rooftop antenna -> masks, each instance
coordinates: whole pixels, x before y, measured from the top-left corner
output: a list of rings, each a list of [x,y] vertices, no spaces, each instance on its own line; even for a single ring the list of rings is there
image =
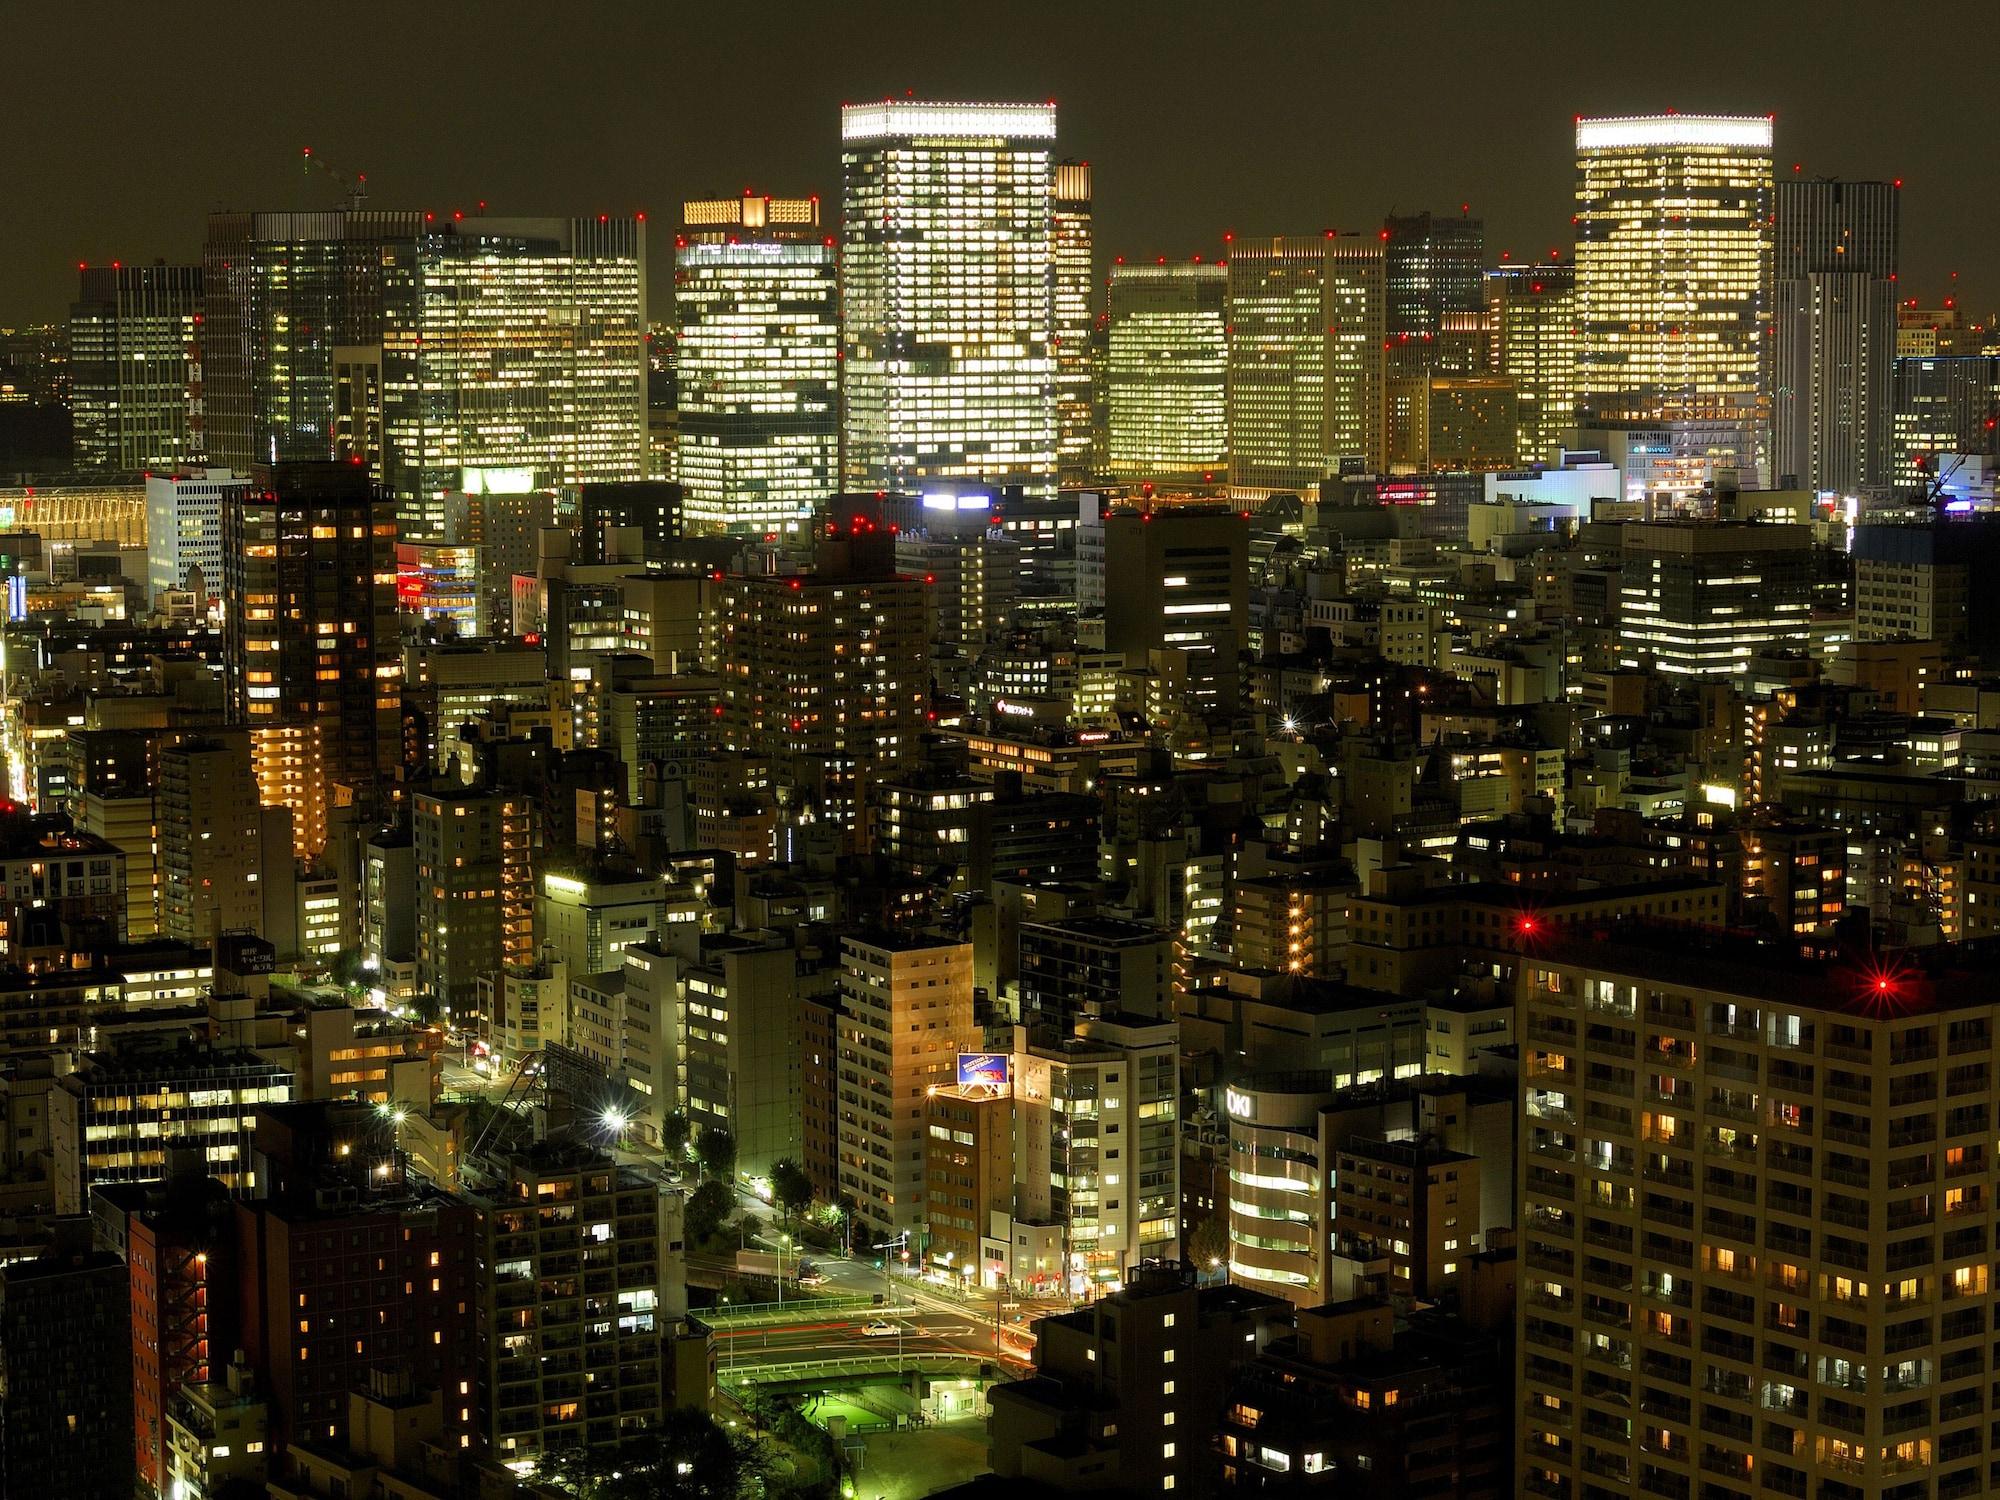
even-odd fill
[[[358,211],[366,206],[367,193],[365,173],[348,174],[321,156],[316,155],[310,146],[302,149],[302,157],[308,176],[316,169],[323,172],[340,184],[346,196],[346,207],[351,211]]]

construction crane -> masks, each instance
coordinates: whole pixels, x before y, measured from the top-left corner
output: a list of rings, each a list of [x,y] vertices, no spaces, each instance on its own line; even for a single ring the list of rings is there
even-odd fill
[[[317,156],[309,146],[301,151],[306,172],[310,175],[316,167],[341,185],[346,197],[346,208],[357,211],[365,207],[367,197],[366,176],[362,173],[348,174],[321,156]]]

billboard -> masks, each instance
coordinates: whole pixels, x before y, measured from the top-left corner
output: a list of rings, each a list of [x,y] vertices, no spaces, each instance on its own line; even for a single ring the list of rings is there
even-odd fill
[[[962,1087],[974,1085],[1001,1088],[1008,1086],[1010,1079],[1010,1055],[1005,1053],[961,1053],[957,1060],[957,1084]]]

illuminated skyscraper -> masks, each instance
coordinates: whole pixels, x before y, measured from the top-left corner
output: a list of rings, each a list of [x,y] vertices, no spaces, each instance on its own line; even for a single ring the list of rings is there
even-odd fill
[[[75,462],[79,470],[120,471],[179,468],[200,452],[201,360],[199,350],[203,275],[200,266],[114,266],[82,268],[78,301],[70,306],[69,355]]]
[[[243,472],[260,463],[335,457],[335,349],[345,346],[380,346],[382,331],[381,263],[385,246],[413,247],[424,230],[423,215],[413,212],[329,211],[215,214],[209,218],[203,270],[203,432],[208,461]]]
[[[1517,451],[1521,463],[1553,463],[1558,449],[1570,442],[1576,423],[1577,345],[1574,267],[1560,264],[1505,265],[1487,272],[1484,279],[1491,372],[1515,381],[1517,396]]]
[[[225,492],[222,518],[225,676],[232,716],[250,728],[252,759],[262,804],[292,809],[295,847],[301,855],[317,854],[326,843],[329,813],[345,797],[377,813],[386,806],[402,751],[395,585],[396,522],[393,503],[359,465],[328,463],[283,463],[255,473],[249,487]]]
[[[842,468],[844,490],[914,492],[930,480],[972,479],[1037,497],[1053,494],[1056,477],[1052,269],[1051,152],[1057,129],[1054,105],[891,101],[843,108],[843,291]]]
[[[427,223],[421,240],[387,247],[381,257],[383,312],[381,336],[382,476],[396,501],[403,541],[442,540],[447,492],[478,487],[481,476],[497,469],[516,478],[498,488],[529,489],[646,477],[645,224],[636,218],[481,218]]]
[[[1382,467],[1385,316],[1384,244],[1377,235],[1328,234],[1321,238],[1291,237],[1231,242],[1228,266],[1230,488],[1238,498],[1256,500],[1280,493],[1316,495],[1319,482],[1348,464],[1375,471]]]
[[[1218,482],[1227,470],[1227,270],[1221,263],[1115,265],[1110,271],[1108,353],[1102,376],[1106,391],[1107,466],[1112,479],[1175,486]]]
[[[1769,117],[1664,116],[1577,120],[1576,249],[1582,400],[1592,425],[1663,430],[1682,466],[1673,484],[1697,489],[1717,468],[1738,468],[1749,485],[1767,473],[1770,416],[1772,123]]]
[[[1992,355],[1963,355],[1932,358],[1899,358],[1895,363],[1892,480],[1898,490],[1911,491],[1924,487],[1951,459],[1940,462],[1940,455],[2000,455],[2000,358]]]
[[[1899,190],[1893,183],[1790,179],[1775,184],[1774,276],[1777,330],[1774,348],[1774,477],[1790,476],[1810,489],[1856,495],[1888,485],[1892,458],[1893,379],[1897,329],[1895,283],[1898,266]]]
[[[839,316],[836,250],[819,228],[819,200],[745,197],[685,203],[683,232],[675,253],[675,304],[679,426],[678,452],[687,523],[697,532],[761,532],[798,529],[837,487]]]
[[[1386,219],[1383,234],[1386,293],[1387,374],[1390,378],[1435,373],[1475,374],[1483,352],[1476,333],[1477,315],[1483,310],[1481,281],[1486,251],[1482,219],[1435,215],[1428,212]]]
[[[1089,162],[1064,161],[1054,166],[1052,197],[1053,316],[1052,331],[1059,478],[1066,485],[1086,484],[1092,479],[1092,386],[1097,374],[1092,361],[1093,243],[1092,174]]]

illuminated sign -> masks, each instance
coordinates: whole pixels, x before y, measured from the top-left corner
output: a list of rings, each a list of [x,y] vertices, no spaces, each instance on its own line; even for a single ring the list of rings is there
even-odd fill
[[[464,493],[478,495],[523,494],[535,489],[533,469],[525,467],[485,467],[481,468],[462,468],[460,488]]]
[[[1225,1088],[1225,1107],[1228,1114],[1233,1118],[1249,1121],[1254,1119],[1254,1097],[1233,1088]]]
[[[922,494],[922,505],[927,510],[962,511],[984,511],[990,508],[992,501],[990,495],[958,493],[947,491],[927,491]]]
[[[1773,143],[1773,122],[1768,116],[1758,118],[1675,115],[1665,116],[1577,120],[1575,141],[1579,150],[1651,147],[1732,147],[1769,150]]]
[[[998,1089],[1006,1087],[1010,1080],[1010,1055],[1003,1053],[960,1053],[957,1059],[957,1081],[960,1086],[980,1086]]]
[[[993,704],[994,710],[1002,714],[1023,717],[1033,716],[1034,709],[1028,705],[1015,703],[1005,700],[996,699]]]

